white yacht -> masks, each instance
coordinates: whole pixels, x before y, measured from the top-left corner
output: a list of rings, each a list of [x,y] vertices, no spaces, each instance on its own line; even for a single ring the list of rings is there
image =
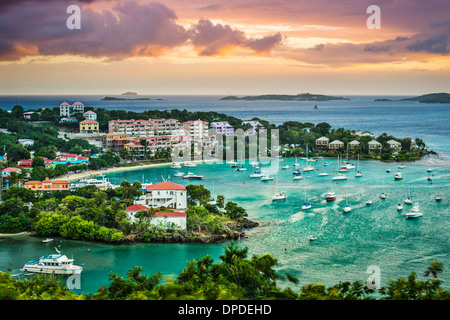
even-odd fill
[[[287,195],[283,192],[277,192],[277,194],[276,192],[272,198],[272,201],[281,200],[282,200],[286,199]]]
[[[280,168],[282,169],[289,169],[289,165],[285,165]]]
[[[399,169],[403,169],[407,167],[406,166],[402,164],[403,165],[398,166]]]
[[[397,206],[397,211],[399,211],[403,210],[403,206],[400,202]]]
[[[438,194],[435,199],[436,202],[440,202],[442,199],[442,197]]]
[[[404,203],[410,205],[414,204],[413,203],[412,200],[412,196],[411,187],[410,185],[409,196],[408,194],[407,199],[404,200]]]
[[[181,167],[180,163],[176,162],[174,162],[170,167],[170,168],[175,169],[181,169]]]
[[[293,180],[299,180],[303,179],[303,176],[299,175],[296,175]]]
[[[54,274],[60,275],[75,274],[79,274],[83,271],[83,266],[81,265],[74,264],[74,259],[69,259],[59,251],[55,248],[57,254],[50,254],[44,255],[38,259],[26,262],[22,270],[23,271],[35,273]]]
[[[402,174],[399,170],[398,172],[396,172],[394,176],[394,180],[399,180],[403,179]]]
[[[366,203],[366,205],[370,205],[374,202],[371,200],[367,200]]]
[[[190,172],[188,174],[182,177],[183,179],[198,180],[203,179],[203,176],[199,175],[196,175]]]
[[[110,189],[114,189],[120,186],[116,185],[115,185],[110,182],[108,178],[103,175],[102,176],[102,180],[91,178],[87,178],[79,180],[77,183],[72,183],[69,185],[69,189],[76,189],[91,185],[95,185],[96,186],[101,190]]]
[[[314,171],[314,167],[310,165],[309,165],[303,168],[304,173],[305,172],[312,171]]]
[[[256,167],[253,173],[249,175],[251,176],[248,177],[253,178],[260,178],[264,176],[264,175],[260,169],[258,168],[260,167]]]
[[[274,178],[270,176],[266,175],[264,175],[261,179],[261,181],[265,181],[274,180]]]
[[[339,174],[336,176],[332,177],[332,181],[341,180],[347,180],[347,176],[343,174]]]
[[[419,204],[417,203],[416,202],[410,212],[406,213],[405,217],[407,218],[405,219],[414,218],[418,218],[423,216],[419,209]]]
[[[176,177],[182,177],[186,174],[183,172],[179,172],[173,175]]]
[[[185,163],[184,162],[184,167],[195,167],[198,165],[195,163],[190,161]]]

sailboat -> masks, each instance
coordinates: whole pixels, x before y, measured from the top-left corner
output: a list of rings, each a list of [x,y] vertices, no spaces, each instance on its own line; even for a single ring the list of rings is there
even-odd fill
[[[346,213],[350,212],[351,211],[351,207],[352,206],[348,205],[347,200],[347,193],[346,191],[345,198],[345,207],[343,208],[343,212]]]
[[[357,177],[361,177],[362,175],[362,173],[359,169],[359,153],[358,153],[357,168],[356,172],[355,173],[355,178]]]
[[[383,180],[383,192],[381,192],[380,197],[380,198],[384,199],[388,196],[387,195],[384,191],[385,191],[384,182],[384,178]]]
[[[397,211],[399,211],[403,210],[403,206],[400,202],[397,206]]]
[[[435,199],[436,202],[440,202],[442,199],[439,194],[438,194]]]
[[[305,203],[302,207],[302,210],[306,210],[311,208],[311,204],[307,201],[307,197],[306,188],[305,186]]]
[[[286,199],[287,195],[283,192],[278,192],[278,176],[277,174],[276,179],[274,185],[272,189],[272,195],[276,185],[276,191],[277,191],[272,197],[272,201],[281,200],[282,200]]]
[[[254,172],[248,177],[253,178],[260,178],[264,176],[264,175],[259,168],[260,167],[255,167]]]
[[[408,197],[407,195],[407,199],[404,200],[404,203],[407,204],[412,205],[413,201],[412,203],[412,199],[411,184],[410,187],[410,191]]]
[[[304,172],[310,171],[313,171],[314,169],[314,167],[310,165],[308,165],[304,168],[303,169]],[[308,144],[306,144],[306,160],[308,163]]]
[[[406,213],[405,217],[407,218],[405,219],[414,218],[418,218],[423,216],[419,209],[419,204],[417,203],[416,202],[410,212]]]
[[[347,176],[343,174],[340,173],[332,177],[332,181],[341,180],[347,180]],[[338,157],[337,163],[335,169],[336,172],[336,169],[339,164],[339,154]]]
[[[319,173],[319,176],[328,176],[328,173],[323,171],[324,164],[324,160],[322,157],[322,166],[321,173]]]

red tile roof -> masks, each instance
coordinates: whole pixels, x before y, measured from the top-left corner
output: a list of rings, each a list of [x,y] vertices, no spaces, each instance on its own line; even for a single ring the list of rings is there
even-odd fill
[[[130,206],[125,210],[128,211],[137,211],[146,210],[149,208],[145,206],[140,204],[134,204]]]
[[[155,216],[158,217],[166,217],[164,216],[171,217],[186,217],[186,212],[155,212]]]
[[[159,190],[186,190],[186,188],[182,185],[170,182],[160,182],[150,185],[146,186],[146,190],[148,191]]]

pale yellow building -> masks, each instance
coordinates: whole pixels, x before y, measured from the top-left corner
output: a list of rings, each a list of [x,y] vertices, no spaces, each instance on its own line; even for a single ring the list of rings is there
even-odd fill
[[[98,133],[99,131],[99,124],[97,121],[91,120],[84,120],[79,123],[80,133]]]

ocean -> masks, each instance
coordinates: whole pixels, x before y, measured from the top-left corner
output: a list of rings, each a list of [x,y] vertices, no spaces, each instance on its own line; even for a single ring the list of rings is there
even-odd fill
[[[445,269],[440,278],[445,281],[444,286],[450,287],[450,243],[448,235],[450,230],[450,211],[448,195],[450,184],[450,142],[449,135],[450,105],[422,104],[414,102],[374,102],[378,98],[402,98],[381,96],[349,96],[350,101],[308,102],[274,101],[222,101],[216,96],[189,96],[157,97],[163,101],[101,101],[101,96],[71,97],[41,96],[37,97],[0,97],[0,108],[8,109],[17,103],[27,110],[42,107],[57,107],[62,101],[73,102],[78,100],[93,108],[120,109],[138,111],[153,109],[186,109],[190,111],[217,111],[243,119],[258,117],[275,124],[290,120],[315,123],[328,122],[332,127],[368,131],[378,135],[385,132],[396,137],[421,137],[430,149],[438,153],[439,157],[426,157],[420,161],[405,163],[406,168],[402,169],[403,181],[393,181],[398,164],[370,160],[360,161],[359,167],[363,174],[360,178],[354,178],[354,169],[347,172],[348,180],[336,182],[331,180],[337,159],[325,159],[330,165],[324,168],[321,161],[311,162],[316,170],[303,173],[304,179],[294,181],[292,173],[293,157],[270,167],[261,167],[269,173],[278,176],[277,184],[249,178],[252,167],[247,163],[247,171],[236,172],[226,164],[202,164],[196,167],[182,170],[204,175],[204,181],[187,181],[173,176],[177,171],[168,166],[108,174],[111,182],[119,184],[122,180],[148,182],[158,182],[164,179],[185,185],[189,183],[204,184],[215,196],[222,193],[227,201],[235,201],[246,209],[250,219],[260,222],[260,226],[247,231],[248,237],[237,241],[239,245],[249,247],[249,255],[270,253],[279,261],[277,269],[280,274],[287,272],[299,278],[299,284],[291,287],[298,291],[302,285],[315,282],[333,285],[340,282],[360,280],[365,282],[371,274],[367,271],[375,265],[380,271],[381,285],[385,285],[393,278],[407,277],[412,270],[421,278],[431,260],[443,262]],[[155,244],[113,245],[57,239],[53,243],[43,244],[40,239],[24,235],[10,237],[0,237],[0,270],[12,269],[15,273],[27,261],[53,251],[56,244],[66,254],[85,264],[81,279],[81,292],[95,292],[100,286],[108,284],[108,273],[113,272],[123,276],[135,266],[142,266],[145,274],[161,271],[166,277],[173,277],[185,267],[185,262],[208,254],[217,262],[225,244]],[[419,203],[423,218],[405,220],[404,214],[412,207],[405,204],[402,213],[395,209],[408,195],[411,189],[413,201]],[[287,200],[272,202],[271,195],[276,189],[287,192]],[[325,202],[324,195],[331,190],[335,191],[338,198],[333,202]],[[341,213],[347,200],[353,210],[346,214]],[[306,200],[313,205],[309,211],[300,209]],[[331,174],[326,177],[317,176],[323,169]],[[444,198],[440,203],[433,200],[438,193]],[[382,191],[388,194],[384,200],[378,196]],[[291,169],[283,170],[279,166],[289,164]],[[301,167],[306,166],[306,161],[298,159]],[[366,205],[366,200],[373,200],[373,205]],[[386,173],[386,168],[392,168],[391,173]],[[317,237],[311,243],[309,237]],[[312,109],[316,103],[319,109]]]

